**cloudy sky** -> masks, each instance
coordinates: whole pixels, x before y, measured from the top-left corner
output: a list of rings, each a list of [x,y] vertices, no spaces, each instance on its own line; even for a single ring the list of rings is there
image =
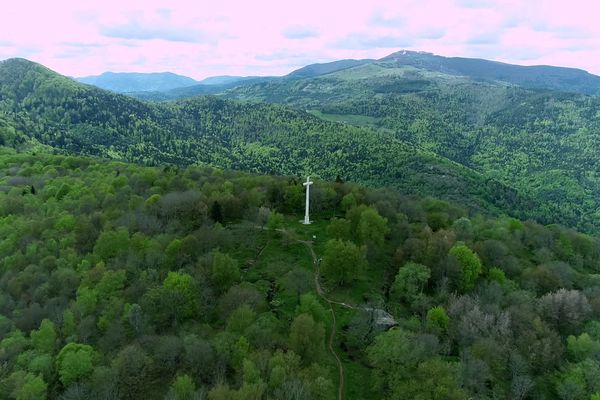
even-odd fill
[[[172,71],[199,79],[215,75],[280,75],[307,64],[346,58],[378,58],[401,49],[429,51],[440,55],[477,57],[527,65],[542,64],[578,67],[600,75],[600,23],[597,18],[600,8],[593,0],[298,0],[175,0],[169,1],[139,0],[62,0],[44,1],[18,0],[3,3],[0,19],[0,59],[22,57],[39,62],[65,75],[78,76],[97,74],[105,71],[140,72]]]

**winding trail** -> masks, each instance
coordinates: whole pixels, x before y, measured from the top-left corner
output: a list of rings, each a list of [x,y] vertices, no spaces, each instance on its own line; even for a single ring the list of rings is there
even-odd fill
[[[338,355],[335,351],[333,345],[334,340],[337,328],[336,327],[336,316],[333,308],[333,304],[341,305],[348,308],[355,309],[355,307],[343,303],[337,302],[327,298],[320,284],[319,278],[320,274],[320,265],[319,260],[314,250],[312,241],[297,240],[306,246],[310,252],[315,270],[314,274],[315,286],[318,296],[328,303],[332,316],[332,324],[331,331],[328,342],[328,348],[336,360],[338,366],[339,374],[338,400],[344,400],[345,378],[343,365]]]
[[[333,348],[333,344],[336,332],[336,318],[333,306],[334,304],[348,309],[365,311],[370,312],[378,312],[380,316],[383,311],[383,318],[381,317],[378,319],[389,326],[393,326],[397,324],[393,317],[382,310],[371,307],[359,307],[346,303],[333,300],[327,297],[320,283],[320,261],[314,249],[313,242],[301,240],[297,239],[298,242],[304,244],[308,249],[311,255],[315,269],[314,274],[315,286],[318,296],[328,303],[332,316],[332,323],[331,332],[328,343],[329,350],[336,360],[339,371],[339,377],[338,400],[343,400],[345,395],[344,391],[345,389],[344,369],[341,360]]]
[[[331,332],[329,336],[328,345],[329,350],[335,359],[338,366],[339,374],[338,400],[344,400],[345,396],[345,377],[343,364],[340,358],[334,349],[334,341],[337,328],[336,316],[333,307],[334,304],[352,310],[375,311],[381,311],[371,307],[359,307],[346,303],[333,300],[327,297],[320,283],[320,261],[314,249],[313,241],[296,239],[297,242],[303,244],[309,250],[314,266],[314,278],[315,286],[318,296],[328,303],[330,311],[332,315],[332,321]],[[285,235],[291,236],[290,231],[280,228],[275,230]],[[266,227],[256,227],[257,229],[266,230]],[[394,325],[397,323],[390,317]]]

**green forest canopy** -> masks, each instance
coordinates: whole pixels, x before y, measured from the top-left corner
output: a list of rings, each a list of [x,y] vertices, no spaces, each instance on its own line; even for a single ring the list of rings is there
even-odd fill
[[[470,213],[463,207],[431,198],[413,197],[387,189],[370,189],[350,183],[333,183],[317,180],[312,190],[315,224],[307,227],[299,223],[303,202],[301,181],[291,177],[260,176],[205,167],[148,167],[83,157],[18,153],[4,148],[0,156],[0,343],[0,399],[71,399],[75,398],[170,399],[290,399],[334,399],[337,392],[337,369],[325,343],[331,328],[331,314],[315,292],[312,260],[303,240],[316,235],[315,252],[335,260],[337,243],[353,249],[362,266],[343,272],[323,270],[322,283],[330,297],[353,305],[388,309],[399,325],[385,332],[366,311],[335,308],[340,327],[333,342],[346,367],[347,399],[400,399],[533,398],[588,399],[600,390],[600,341],[599,240],[571,230],[508,218],[491,218]]]

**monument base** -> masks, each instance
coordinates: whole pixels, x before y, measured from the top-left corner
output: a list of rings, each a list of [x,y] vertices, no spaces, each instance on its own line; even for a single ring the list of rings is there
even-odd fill
[[[312,223],[313,221],[308,220],[304,219],[305,220],[300,220],[299,222],[305,225],[308,225]]]

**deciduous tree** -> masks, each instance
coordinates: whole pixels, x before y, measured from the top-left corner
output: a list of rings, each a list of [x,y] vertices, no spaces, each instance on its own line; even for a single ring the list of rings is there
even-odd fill
[[[321,268],[325,277],[331,281],[340,285],[346,284],[357,278],[366,264],[364,251],[351,242],[335,239],[327,241]]]
[[[478,256],[468,247],[462,243],[458,243],[450,249],[449,255],[455,258],[459,263],[461,270],[461,288],[466,291],[473,290],[476,281],[482,270],[481,262]]]
[[[95,356],[94,349],[89,345],[74,343],[69,343],[64,346],[57,356],[56,361],[56,365],[60,380],[65,386],[69,386],[70,384],[88,376],[92,373]]]

